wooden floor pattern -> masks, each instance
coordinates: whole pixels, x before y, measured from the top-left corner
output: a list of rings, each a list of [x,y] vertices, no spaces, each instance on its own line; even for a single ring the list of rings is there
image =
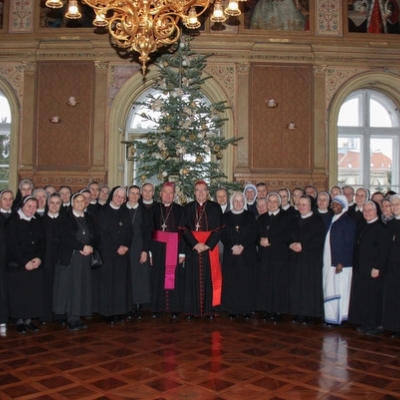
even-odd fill
[[[249,321],[239,319],[231,321],[227,316],[219,316],[214,321],[204,320],[187,321],[182,318],[174,323],[166,317],[155,320],[147,318],[142,321],[123,322],[111,326],[98,317],[85,321],[88,325],[87,331],[71,332],[55,322],[40,327],[40,332],[22,335],[17,333],[14,325],[10,324],[0,338],[0,399],[83,399],[87,400],[126,399],[188,400],[313,399],[350,399],[387,400],[400,398],[400,340],[391,338],[388,334],[376,338],[358,333],[352,325],[326,329],[319,320],[311,326],[293,325],[289,316],[276,326],[255,316]]]

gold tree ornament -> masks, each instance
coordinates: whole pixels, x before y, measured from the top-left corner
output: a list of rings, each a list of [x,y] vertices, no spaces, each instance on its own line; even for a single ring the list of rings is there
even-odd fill
[[[182,135],[180,138],[181,143],[182,142],[186,142],[186,137]]]
[[[219,160],[223,158],[223,153],[224,152],[220,151],[216,154],[216,158]]]
[[[203,157],[199,155],[200,156],[197,156],[195,161],[197,162],[195,163],[202,163],[203,161]]]
[[[213,147],[213,151],[216,153],[218,153],[221,149],[219,145],[214,145]]]
[[[171,127],[170,126],[166,126],[165,129],[166,132],[171,132]]]
[[[130,150],[131,155],[134,155],[136,152],[137,151],[135,147],[131,147]]]

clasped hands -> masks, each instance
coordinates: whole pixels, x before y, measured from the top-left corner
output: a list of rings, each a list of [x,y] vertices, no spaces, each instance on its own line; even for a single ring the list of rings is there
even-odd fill
[[[206,245],[204,243],[200,243],[200,242],[196,244],[193,248],[194,251],[195,249],[198,253],[199,254],[205,251],[208,251],[210,248]]]

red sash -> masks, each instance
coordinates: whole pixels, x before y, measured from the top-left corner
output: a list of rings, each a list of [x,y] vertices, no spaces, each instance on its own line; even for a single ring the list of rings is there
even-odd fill
[[[152,232],[152,237],[155,241],[162,242],[166,244],[165,269],[165,274],[164,289],[175,289],[175,270],[177,265],[178,253],[178,246],[179,238],[177,232],[166,232],[157,230]]]
[[[209,255],[211,270],[211,276],[213,292],[212,301],[212,306],[217,306],[221,304],[222,281],[222,277],[220,261],[219,256],[219,247],[215,246],[213,250],[209,249]],[[211,231],[191,231],[196,240],[202,243],[206,243],[207,240],[211,233]]]

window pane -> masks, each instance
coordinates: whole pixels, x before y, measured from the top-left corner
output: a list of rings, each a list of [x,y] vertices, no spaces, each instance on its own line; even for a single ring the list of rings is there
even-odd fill
[[[393,169],[393,150],[394,146],[393,139],[389,138],[371,138],[370,143],[370,180],[369,184],[371,192],[378,191],[383,191],[392,187]]]
[[[358,186],[362,185],[363,174],[362,163],[360,152],[362,142],[360,137],[339,137],[338,142],[338,183],[341,185],[351,185]]]
[[[370,121],[369,123],[370,127],[392,127],[392,121],[389,112],[383,105],[376,101],[372,99],[370,99]]]
[[[354,98],[345,102],[340,109],[338,121],[338,126],[349,126],[353,127],[362,126],[361,119],[359,113],[359,98]]]

